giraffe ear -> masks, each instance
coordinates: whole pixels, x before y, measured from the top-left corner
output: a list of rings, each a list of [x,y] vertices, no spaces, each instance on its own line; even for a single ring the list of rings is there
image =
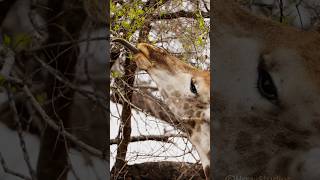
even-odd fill
[[[139,68],[143,70],[148,70],[152,65],[151,63],[145,55],[141,53],[138,53],[134,55],[134,60]]]

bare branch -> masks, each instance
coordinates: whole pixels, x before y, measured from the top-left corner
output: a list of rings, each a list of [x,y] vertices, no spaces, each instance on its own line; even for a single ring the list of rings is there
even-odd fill
[[[3,156],[1,152],[0,153],[0,162],[4,172],[5,172],[12,175],[25,180],[32,180],[31,178],[19,173],[12,170],[8,168],[8,167]]]
[[[49,117],[35,98],[32,94],[30,90],[27,86],[24,86],[23,89],[33,106],[40,115],[45,122],[46,123],[52,128],[54,129],[63,135],[69,140],[80,148],[97,157],[102,158],[103,156],[101,151],[89,145],[88,145],[71,134],[64,129],[62,129]]]
[[[161,14],[154,15],[150,18],[156,20],[164,20],[180,18],[195,18],[193,19],[197,18],[196,14],[198,13],[194,12],[190,12],[182,10],[181,11],[177,11],[177,12]],[[201,11],[202,16],[205,18],[210,18],[210,12],[207,12]]]
[[[23,153],[23,156],[32,179],[33,180],[37,179],[36,176],[36,174],[32,167],[30,160],[29,154],[27,148],[26,149],[26,144],[24,140],[23,133],[22,125],[20,120],[18,112],[16,108],[16,106],[11,93],[9,90],[8,86],[7,89],[6,87],[9,101],[9,104],[14,116],[14,119],[18,126],[17,131],[20,143],[21,148]]]
[[[66,85],[73,90],[77,91],[78,92],[82,95],[95,102],[96,102],[102,107],[106,110],[108,110],[109,109],[104,102],[108,99],[105,98],[107,97],[101,96],[91,91],[78,87],[65,78],[63,75],[53,68],[51,67],[37,56],[33,56],[37,62],[39,62],[50,74],[54,76],[57,80]],[[96,98],[97,97],[99,98]]]
[[[35,47],[27,50],[28,53],[33,53],[33,52],[42,50],[47,48],[59,46],[66,45],[79,45],[81,43],[87,43],[89,41],[109,41],[109,36],[105,37],[104,36],[102,37],[95,37],[83,39],[76,40],[62,41],[54,43],[43,45],[42,45],[39,47]]]
[[[125,65],[124,66],[125,70],[125,74],[122,81],[126,83],[121,83],[121,81],[118,81],[118,84],[123,87],[123,91],[125,92],[125,96],[127,96],[123,98],[126,99],[130,102],[125,101],[123,101],[123,107],[121,115],[121,125],[119,133],[119,139],[121,139],[118,144],[116,159],[115,165],[114,166],[112,170],[112,179],[116,179],[118,176],[122,176],[123,171],[122,171],[126,164],[126,159],[125,161],[127,150],[128,144],[130,143],[131,129],[131,109],[132,109],[130,101],[131,101],[133,92],[134,91],[128,87],[133,87],[134,81],[134,74],[136,70],[136,65],[127,57],[125,61]]]
[[[130,142],[134,142],[147,141],[159,141],[164,142],[171,143],[173,142],[169,139],[172,138],[177,137],[188,138],[184,135],[178,134],[170,134],[166,135],[143,135],[130,137]],[[111,139],[110,141],[110,145],[119,143],[120,140],[118,139]]]
[[[132,107],[137,107],[144,110],[144,112],[153,116],[166,122],[172,126],[175,127],[184,132],[186,132],[186,127],[183,126],[170,110],[163,102],[156,98],[148,92],[144,91],[146,92],[134,92],[131,103],[135,106]],[[120,97],[116,94],[113,95],[112,94],[110,100],[116,103],[121,103],[119,104],[123,103],[118,99]]]

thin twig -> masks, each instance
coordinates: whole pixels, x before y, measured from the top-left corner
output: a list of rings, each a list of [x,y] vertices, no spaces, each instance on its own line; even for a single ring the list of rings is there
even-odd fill
[[[74,44],[77,45],[81,43],[84,43],[90,41],[109,41],[109,37],[108,36],[106,37],[96,37],[85,39],[76,40],[72,41],[63,41],[55,43],[48,44],[46,45],[42,45],[41,47],[37,47],[33,48],[27,50],[27,52],[32,53],[35,51],[39,51],[44,49],[46,48],[58,46]]]
[[[302,18],[299,8],[299,7],[301,4],[302,0],[300,0],[295,6],[297,10],[298,14],[301,27],[301,29],[304,29],[303,25]]]
[[[14,103],[13,97],[9,89],[9,87],[6,88],[9,101],[9,104],[14,116],[13,118],[15,122],[16,122],[18,126],[17,127],[17,131],[20,143],[20,146],[22,150],[24,159],[27,165],[27,167],[31,176],[32,180],[36,180],[36,174],[32,167],[31,162],[30,164],[30,159],[28,151],[26,147],[26,144],[24,140],[23,133],[22,125],[20,120],[18,112],[16,108],[15,101]]]
[[[82,149],[95,156],[101,158],[103,157],[101,151],[89,145],[88,145],[71,134],[64,129],[62,129],[49,117],[35,98],[32,94],[30,90],[27,86],[24,86],[23,89],[30,101],[33,106],[40,115],[44,121],[46,123],[52,128],[57,131],[58,131],[63,135],[69,140],[73,143],[75,144]]]
[[[180,134],[169,134],[167,135],[143,135],[130,137],[130,142],[134,142],[149,141],[158,141],[172,143],[172,142],[169,138],[179,137],[186,138],[187,138],[187,136]],[[119,143],[119,139],[111,139],[110,141],[110,145]]]
[[[283,21],[284,15],[283,12],[284,11],[283,7],[284,9],[283,5],[283,1],[282,0],[278,0],[279,2],[280,16],[280,21],[282,24]]]
[[[33,56],[37,62],[39,62],[48,72],[56,77],[56,79],[68,86],[70,88],[78,92],[94,102],[98,102],[98,104],[106,110],[108,111],[109,109],[105,103],[107,101],[106,97],[100,95],[82,88],[78,87],[69,81],[65,78],[57,71],[42,60],[38,57],[37,56]],[[94,97],[99,97],[99,99],[98,99]],[[102,100],[102,101],[100,100],[101,98]]]
[[[8,168],[8,167],[3,156],[1,152],[0,153],[0,162],[4,172],[12,175],[25,180],[32,180],[31,178],[19,173],[12,170]]]

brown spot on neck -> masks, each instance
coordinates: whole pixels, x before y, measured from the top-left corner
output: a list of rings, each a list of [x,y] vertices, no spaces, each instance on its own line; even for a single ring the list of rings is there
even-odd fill
[[[189,136],[192,136],[193,132],[194,127],[195,129],[196,123],[194,120],[190,120],[186,122],[186,126],[187,134],[188,132]]]

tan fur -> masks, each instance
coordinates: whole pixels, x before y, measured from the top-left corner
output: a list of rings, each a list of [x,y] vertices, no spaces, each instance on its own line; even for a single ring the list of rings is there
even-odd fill
[[[238,30],[238,35],[251,37],[256,36],[262,39],[264,43],[264,51],[268,52],[272,51],[275,47],[284,47],[291,48],[304,57],[303,60],[306,67],[313,79],[320,85],[320,78],[318,78],[320,74],[320,62],[319,64],[320,51],[313,49],[320,46],[320,34],[316,31],[303,31],[290,26],[284,25],[266,18],[254,16],[245,10],[239,7],[239,5],[232,0],[218,0],[214,2],[214,18],[217,23],[216,24],[223,27],[225,24],[229,27],[225,29],[235,28],[237,32]]]

